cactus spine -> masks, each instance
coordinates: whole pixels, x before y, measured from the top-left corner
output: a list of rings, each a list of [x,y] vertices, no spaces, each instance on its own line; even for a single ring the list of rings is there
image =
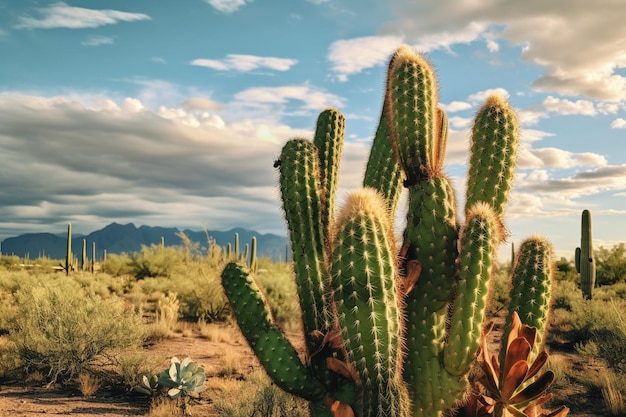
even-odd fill
[[[299,301],[302,311],[307,361],[297,362],[292,349],[273,324],[260,292],[247,269],[233,262],[226,266],[221,279],[240,327],[268,373],[283,388],[310,401],[314,416],[405,416],[441,416],[451,411],[467,392],[467,376],[483,337],[483,320],[494,270],[496,247],[506,238],[503,217],[512,183],[518,144],[518,123],[515,113],[503,98],[491,96],[478,112],[474,122],[463,225],[457,218],[455,193],[443,170],[447,140],[447,114],[438,106],[436,77],[427,59],[402,46],[390,60],[382,112],[365,173],[364,189],[352,192],[335,219],[333,212],[338,168],[343,138],[343,119],[334,108],[323,111],[318,120],[313,141],[297,137],[285,143],[278,162],[282,205],[289,232]],[[553,253],[545,246],[537,245],[534,252],[519,254],[518,273],[522,281],[533,275],[546,288],[551,274],[545,270]],[[408,189],[408,214],[400,248],[394,242],[393,220],[402,184]],[[526,305],[525,294],[513,294],[516,312]],[[523,262],[524,256],[546,259],[538,263]],[[285,355],[286,365],[279,363],[275,355]]]
[[[581,288],[584,298],[589,300],[592,299],[593,293],[593,289],[595,285],[596,274],[593,250],[592,241],[592,225],[591,212],[587,210],[582,211],[581,228],[581,243],[580,247],[577,247],[575,253],[575,263],[577,272],[580,273],[581,281]]]

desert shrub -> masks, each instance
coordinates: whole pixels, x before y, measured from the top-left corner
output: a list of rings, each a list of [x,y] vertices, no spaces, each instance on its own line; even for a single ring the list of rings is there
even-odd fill
[[[149,246],[142,246],[141,252],[136,252],[130,255],[130,266],[132,270],[132,274],[138,279],[158,277],[169,277],[179,269],[188,258],[188,253],[185,248],[175,247],[162,247],[159,245],[153,245]]]
[[[9,336],[15,345],[21,361],[27,372],[38,371],[44,372],[50,382],[71,379],[87,368],[97,360],[102,360],[111,351],[139,345],[143,339],[144,328],[140,317],[126,307],[118,297],[104,299],[96,296],[83,295],[75,283],[66,280],[64,285],[59,284],[55,285],[45,284],[22,289],[16,295],[18,313]]]
[[[594,252],[596,259],[596,267],[597,281],[598,285],[609,285],[621,282],[626,282],[626,246],[623,242],[610,248],[601,247]]]
[[[153,340],[159,340],[171,337],[178,321],[180,304],[176,293],[171,293],[162,296],[158,299],[155,311],[155,321],[150,324],[148,339]]]
[[[106,260],[101,265],[101,272],[114,276],[134,275],[134,270],[131,264],[131,259],[129,255],[125,253],[120,254],[108,254]]]
[[[281,390],[271,383],[267,377],[262,372],[258,371],[247,376],[244,382],[240,384],[238,388],[231,389],[218,394],[213,400],[220,416],[227,417],[247,417],[252,416],[275,417],[302,417],[309,416],[309,410],[307,402]]]
[[[199,269],[193,272],[188,273],[185,277],[178,278],[176,287],[178,292],[181,305],[181,314],[186,320],[195,321],[202,320],[208,322],[224,321],[228,317],[229,311],[227,300],[224,294],[221,282],[220,271],[213,268]]]
[[[260,270],[256,275],[257,280],[264,292],[273,316],[277,323],[283,327],[290,329],[296,329],[300,327],[301,323],[301,312],[291,265],[283,263],[279,263],[270,268]]]
[[[3,255],[0,259],[0,269],[7,270],[14,270],[19,269],[19,264],[22,263],[22,259],[20,257],[12,255]]]

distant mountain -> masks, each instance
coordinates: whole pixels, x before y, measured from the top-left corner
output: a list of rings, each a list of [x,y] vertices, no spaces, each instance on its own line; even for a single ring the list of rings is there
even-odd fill
[[[102,229],[86,235],[73,235],[72,240],[72,251],[75,256],[80,256],[82,249],[82,240],[86,239],[88,256],[91,257],[92,243],[96,242],[97,258],[101,257],[104,249],[110,254],[130,253],[140,251],[142,246],[148,246],[160,243],[163,237],[166,246],[178,246],[182,244],[182,239],[177,235],[181,232],[178,228],[171,228],[142,226],[138,228],[132,223],[124,225],[112,223]],[[253,236],[257,238],[257,257],[271,257],[274,261],[285,258],[285,253],[288,242],[286,237],[270,234],[260,234],[254,231],[238,228],[227,231],[196,231],[186,230],[182,232],[193,242],[198,242],[201,249],[205,254],[209,246],[207,234],[220,246],[224,248],[230,243],[234,248],[235,234],[239,233],[240,251],[244,251],[245,245],[250,243]],[[1,244],[2,254],[33,258],[44,256],[54,259],[64,259],[66,254],[66,234],[57,235],[49,233],[29,233],[3,240]]]

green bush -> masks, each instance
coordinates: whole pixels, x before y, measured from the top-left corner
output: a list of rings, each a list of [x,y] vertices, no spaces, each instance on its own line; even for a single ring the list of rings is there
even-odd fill
[[[101,267],[101,272],[114,276],[120,277],[119,276],[132,275],[134,274],[134,270],[131,264],[131,259],[129,255],[124,253],[120,254],[111,254],[107,255],[106,261],[102,262]]]
[[[51,383],[59,380],[66,381],[77,375],[98,360],[106,359],[108,354],[116,350],[138,346],[143,341],[144,327],[139,316],[127,308],[118,297],[102,298],[82,293],[78,285],[71,281],[58,281],[54,283],[20,289],[16,295],[18,313],[15,318],[14,326],[9,335],[27,372],[38,371],[45,373]]]
[[[270,306],[273,317],[279,325],[288,329],[298,329],[301,324],[301,312],[297,294],[295,281],[291,265],[286,263],[278,263],[267,269],[263,268],[255,275],[257,280],[264,292]]]
[[[626,246],[623,242],[610,248],[601,247],[594,253],[596,260],[596,265],[597,281],[598,285],[609,285],[621,282],[626,282]]]
[[[169,277],[183,266],[188,259],[188,253],[184,248],[176,247],[162,247],[159,245],[152,245],[150,246],[142,246],[141,252],[136,252],[130,255],[130,265],[133,275],[138,279],[158,277]]]

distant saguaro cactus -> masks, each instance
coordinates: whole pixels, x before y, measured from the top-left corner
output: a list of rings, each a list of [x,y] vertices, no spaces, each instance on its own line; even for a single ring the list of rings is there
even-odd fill
[[[596,271],[594,259],[592,240],[592,222],[590,210],[585,209],[582,213],[581,226],[581,245],[575,249],[575,263],[577,272],[580,274],[581,282],[581,288],[584,298],[590,300],[593,296],[593,291],[596,279]]]
[[[71,223],[68,223],[67,234],[66,258],[65,263],[64,269],[65,269],[67,275],[69,275],[69,273],[72,268],[73,257],[72,256],[72,246],[71,242],[72,238],[72,228]]]

